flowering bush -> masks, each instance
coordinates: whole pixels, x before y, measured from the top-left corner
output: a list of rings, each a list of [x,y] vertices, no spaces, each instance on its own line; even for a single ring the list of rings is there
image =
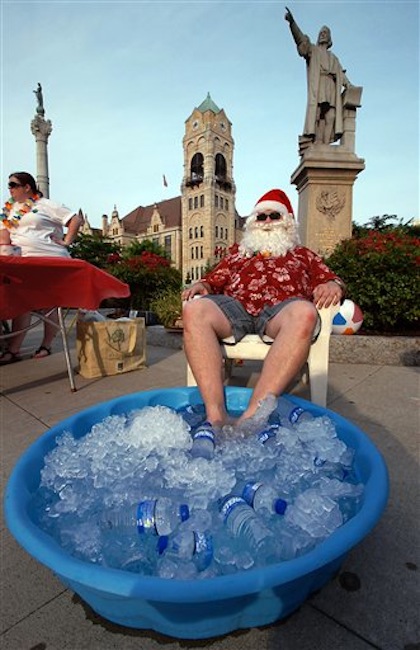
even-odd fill
[[[125,259],[119,256],[112,256],[106,270],[110,273],[130,286],[131,292],[131,308],[139,310],[149,310],[152,299],[160,292],[167,289],[172,289],[181,292],[182,280],[181,272],[172,267],[169,260],[153,252],[148,251],[144,251],[139,255]]]
[[[420,311],[419,289],[420,249],[420,239],[399,228],[394,228],[386,231],[370,230],[340,243],[325,261],[347,284],[348,292],[347,296],[360,306],[364,314],[363,330],[381,333],[392,333],[409,334],[417,328]]]

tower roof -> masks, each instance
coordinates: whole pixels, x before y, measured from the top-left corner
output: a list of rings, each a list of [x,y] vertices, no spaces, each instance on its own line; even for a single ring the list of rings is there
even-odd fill
[[[199,105],[198,110],[203,113],[207,111],[207,110],[211,110],[215,114],[220,112],[221,109],[219,109],[212,99],[209,92],[208,91],[206,99]]]

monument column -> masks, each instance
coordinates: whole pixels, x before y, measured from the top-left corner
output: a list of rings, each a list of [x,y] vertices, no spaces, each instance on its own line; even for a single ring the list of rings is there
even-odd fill
[[[365,168],[364,161],[356,156],[344,151],[338,151],[339,147],[330,147],[326,145],[313,145],[305,153],[300,164],[291,176],[291,182],[296,185],[299,194],[298,215],[299,235],[303,244],[323,256],[332,252],[341,240],[352,237],[353,187],[357,174]]]
[[[52,124],[50,120],[45,120],[45,111],[43,103],[42,87],[38,82],[38,87],[34,92],[37,98],[37,102],[36,114],[31,123],[31,131],[35,138],[36,144],[36,158],[37,180],[38,187],[46,198],[49,198],[49,184],[48,161],[48,138],[52,131]]]

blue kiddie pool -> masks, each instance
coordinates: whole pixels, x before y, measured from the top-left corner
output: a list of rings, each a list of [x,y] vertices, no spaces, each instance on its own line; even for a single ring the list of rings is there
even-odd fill
[[[388,474],[383,458],[367,436],[358,428],[338,415],[304,400],[291,396],[291,400],[317,415],[327,414],[334,422],[340,439],[355,450],[354,466],[358,478],[365,486],[363,505],[357,514],[313,550],[295,559],[230,575],[198,580],[170,580],[152,576],[145,576],[101,566],[72,557],[53,539],[36,525],[34,514],[31,510],[31,498],[39,485],[45,455],[56,446],[56,439],[65,431],[70,431],[76,439],[84,436],[94,425],[110,415],[122,414],[147,406],[162,405],[178,409],[184,405],[202,403],[198,388],[181,387],[140,392],[105,402],[78,413],[55,426],[37,440],[22,456],[16,465],[7,484],[5,499],[5,512],[7,525],[19,544],[33,557],[51,569],[64,584],[79,595],[95,612],[114,623],[134,628],[151,629],[173,637],[198,639],[222,635],[237,629],[265,625],[287,616],[301,605],[310,594],[325,585],[338,571],[347,553],[370,532],[379,519],[385,507],[388,495]],[[246,388],[226,387],[227,408],[233,412],[244,411],[252,391]]]

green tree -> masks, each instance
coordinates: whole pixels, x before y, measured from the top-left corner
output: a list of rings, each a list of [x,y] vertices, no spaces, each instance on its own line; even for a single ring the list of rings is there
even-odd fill
[[[110,260],[111,255],[119,257],[121,254],[121,246],[116,243],[107,241],[98,235],[89,235],[80,233],[75,241],[71,246],[70,253],[73,258],[82,259],[100,268],[106,268]]]
[[[141,242],[137,240],[133,240],[128,246],[123,249],[123,258],[130,258],[139,256],[145,251],[153,253],[161,257],[166,259],[170,259],[169,255],[166,252],[160,244],[151,240],[145,240]]]

